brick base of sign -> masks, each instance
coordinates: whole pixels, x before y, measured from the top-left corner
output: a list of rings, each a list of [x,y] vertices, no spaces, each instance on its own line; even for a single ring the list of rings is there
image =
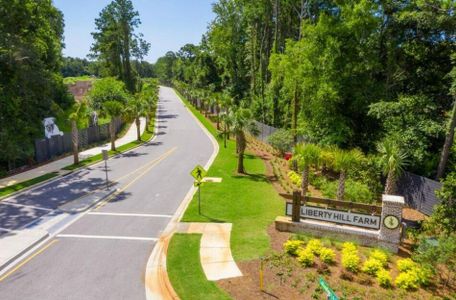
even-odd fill
[[[284,216],[278,216],[275,221],[275,226],[277,230],[286,232],[301,233],[309,233],[316,236],[327,237],[348,241],[352,241],[364,246],[377,247],[385,248],[394,253],[398,252],[398,240],[393,243],[382,239],[381,230],[375,230],[360,228],[348,225],[343,225],[326,222],[307,219],[303,219],[299,222],[292,222],[290,217]]]

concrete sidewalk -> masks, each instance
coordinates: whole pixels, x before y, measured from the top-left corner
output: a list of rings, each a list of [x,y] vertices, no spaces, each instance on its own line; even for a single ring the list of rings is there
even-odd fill
[[[180,223],[178,226],[177,232],[184,233],[201,233],[202,235],[200,246],[200,258],[201,264],[207,279],[213,281],[242,276],[242,274],[232,256],[230,246],[230,239],[232,224],[230,223]]]
[[[69,156],[53,161],[39,167],[31,169],[27,171],[13,175],[12,176],[0,179],[0,188],[1,188],[32,179],[48,173],[54,172],[58,172],[62,175],[70,172],[69,171],[61,170],[62,168],[72,164],[73,162],[73,156],[69,154]],[[116,146],[118,147],[136,140],[137,139],[136,126],[133,122],[124,136],[116,140]],[[105,143],[105,144],[80,152],[79,155],[80,160],[86,159],[97,154],[101,153],[102,150],[110,150],[110,142]],[[140,128],[141,134],[145,131],[145,118],[141,118],[140,124]]]

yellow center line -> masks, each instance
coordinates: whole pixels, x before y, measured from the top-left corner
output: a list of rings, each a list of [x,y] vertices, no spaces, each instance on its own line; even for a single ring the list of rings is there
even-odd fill
[[[174,152],[177,148],[178,147],[174,147],[168,151],[162,155],[162,156],[157,159],[153,161],[153,163],[146,168],[144,172],[141,173],[133,179],[123,187],[115,192],[104,201],[99,203],[94,210],[97,210],[105,205],[109,202],[116,196],[125,190],[146,174],[154,167],[159,163],[165,159]]]
[[[154,159],[143,166],[136,169],[118,178],[112,179],[118,182],[119,181],[141,170],[146,168],[157,161],[158,160],[159,160],[164,156],[165,156],[169,153],[175,150],[176,149],[172,148],[160,156],[158,158]]]
[[[1,282],[19,269],[35,257],[46,250],[47,249],[52,245],[59,241],[57,240],[52,240],[52,241],[38,251],[34,253],[28,257],[23,261],[15,267],[2,276],[0,278],[0,282]]]

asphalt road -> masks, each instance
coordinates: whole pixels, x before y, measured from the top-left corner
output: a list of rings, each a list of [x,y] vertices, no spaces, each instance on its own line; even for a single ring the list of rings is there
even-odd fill
[[[193,180],[189,173],[196,164],[204,165],[209,159],[214,149],[212,143],[171,89],[161,88],[157,119],[158,135],[153,141],[128,153],[113,159],[109,160],[109,177],[121,192],[110,201],[80,216],[75,216],[74,223],[60,224],[63,229],[55,238],[29,257],[27,262],[6,278],[0,282],[0,300],[13,299],[145,299],[144,277],[146,264],[156,240],[169,222],[192,185]],[[105,177],[103,165],[101,164],[65,177],[6,200],[9,204],[0,205],[0,228],[13,229],[20,229],[28,226],[41,216],[52,213],[61,205],[103,186]]]

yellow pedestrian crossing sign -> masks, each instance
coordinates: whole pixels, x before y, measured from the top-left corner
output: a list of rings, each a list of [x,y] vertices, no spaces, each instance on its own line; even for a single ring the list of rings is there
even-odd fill
[[[190,173],[192,177],[194,177],[197,182],[203,181],[201,180],[206,176],[207,172],[202,166],[198,165],[197,165]]]

